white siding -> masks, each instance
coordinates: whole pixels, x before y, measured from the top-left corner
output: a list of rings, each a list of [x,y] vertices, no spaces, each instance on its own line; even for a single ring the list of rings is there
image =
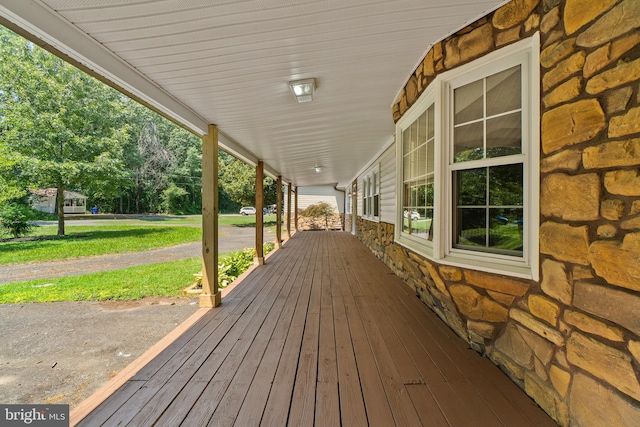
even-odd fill
[[[396,220],[396,173],[395,142],[381,155],[379,160],[380,164],[380,214],[381,212],[380,220],[387,223],[395,224]]]
[[[363,193],[363,178],[364,177],[360,176],[357,179],[357,216],[362,216],[363,214],[363,199],[362,201]]]
[[[309,186],[305,187],[298,187],[298,210],[305,210],[310,205],[321,202],[325,202],[335,208],[338,213],[344,213],[344,192],[336,190],[330,186]],[[285,212],[287,212],[287,201],[286,190],[283,202]],[[295,194],[292,193],[292,204],[295,204]]]

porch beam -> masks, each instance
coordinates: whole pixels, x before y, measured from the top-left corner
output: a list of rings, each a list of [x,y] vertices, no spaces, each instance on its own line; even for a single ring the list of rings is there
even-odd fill
[[[276,210],[276,243],[278,248],[282,248],[282,176],[278,175],[276,187],[277,191]]]
[[[199,298],[200,307],[211,308],[221,304],[221,294],[218,288],[218,128],[214,125],[209,125],[207,134],[203,136],[202,153],[202,278],[202,292]]]
[[[298,232],[298,192],[299,188],[298,185],[295,189],[294,214],[294,228],[295,232]]]
[[[264,164],[262,161],[258,161],[256,168],[256,193],[255,197],[256,219],[256,223],[255,227],[256,231],[256,262],[259,266],[264,264],[263,243],[263,216],[264,194],[263,184],[264,178]]]
[[[286,219],[287,223],[286,227],[287,239],[291,239],[291,217],[292,189],[292,182],[287,185],[288,196],[287,194],[287,212]]]

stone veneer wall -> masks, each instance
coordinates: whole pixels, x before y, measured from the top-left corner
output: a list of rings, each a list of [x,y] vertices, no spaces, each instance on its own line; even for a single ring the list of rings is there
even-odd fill
[[[533,282],[442,265],[427,260],[394,242],[394,225],[357,219],[357,235],[369,248],[416,291],[420,298],[476,350],[488,356],[561,425],[640,425],[640,216],[640,0],[515,0],[432,47],[409,80],[393,107],[393,118],[397,121],[437,75],[539,31],[541,36],[541,150],[540,241],[541,281]]]

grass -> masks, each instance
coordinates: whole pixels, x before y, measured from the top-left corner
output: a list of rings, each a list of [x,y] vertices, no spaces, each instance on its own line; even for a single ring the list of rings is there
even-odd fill
[[[170,262],[132,267],[120,270],[87,274],[79,276],[72,276],[54,279],[44,279],[0,285],[0,304],[69,301],[133,300],[145,297],[177,297],[182,295],[182,290],[194,282],[194,274],[201,269],[202,261],[199,257]]]
[[[0,243],[0,264],[60,259],[116,253],[137,252],[155,248],[165,247],[184,243],[197,241],[201,239],[201,229],[195,227],[167,226],[155,227],[151,226],[145,227],[112,225],[107,226],[70,226],[66,228],[67,235],[60,237],[56,236],[56,226],[38,227],[32,235],[42,239],[23,241],[10,241]]]
[[[218,220],[218,224],[221,225],[241,227],[251,227],[255,226],[256,220],[255,215],[249,215],[245,216],[239,215],[221,215]],[[266,214],[263,218],[263,224],[264,228],[276,226],[276,214]]]

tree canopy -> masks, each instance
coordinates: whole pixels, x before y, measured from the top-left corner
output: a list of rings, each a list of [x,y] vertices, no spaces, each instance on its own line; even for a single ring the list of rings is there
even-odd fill
[[[159,212],[178,213],[198,213],[201,209],[201,171],[202,143],[201,139],[12,32],[0,26],[0,205],[18,201],[26,203],[29,189],[55,187],[60,195],[66,190],[78,191],[88,197],[90,206],[97,205],[102,212],[127,213]],[[219,152],[219,199],[221,212],[237,211],[241,205],[253,205],[255,198],[255,169],[225,153]],[[275,203],[276,195],[275,182],[265,177],[265,204]],[[59,234],[64,234],[63,199],[58,198]]]

